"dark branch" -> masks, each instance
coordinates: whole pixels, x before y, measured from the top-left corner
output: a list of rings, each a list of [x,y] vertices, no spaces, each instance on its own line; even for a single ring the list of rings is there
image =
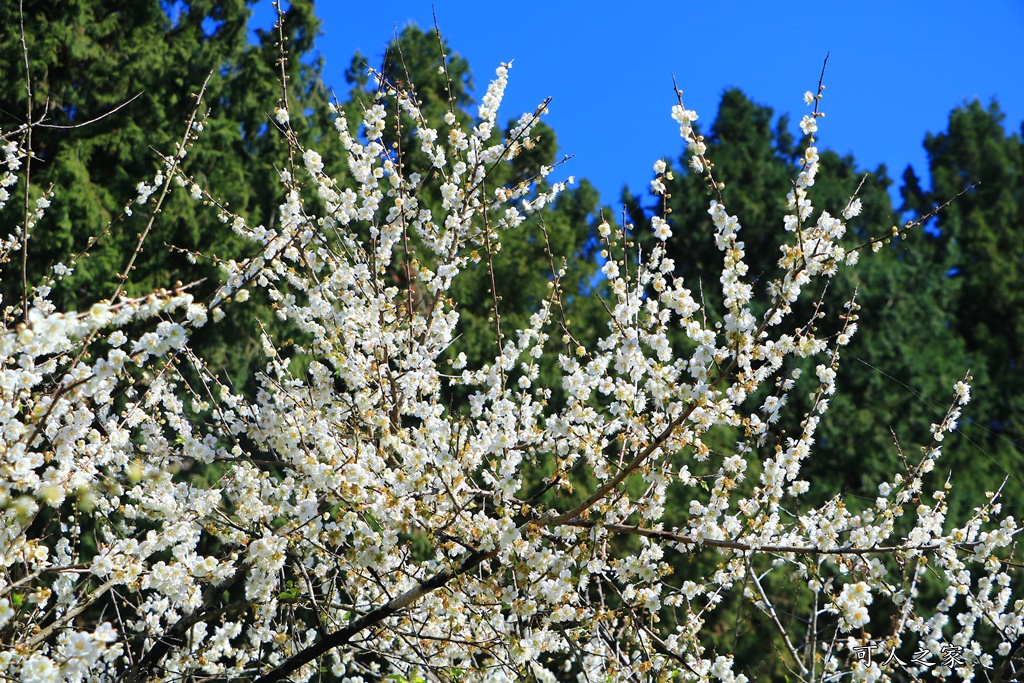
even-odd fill
[[[376,625],[414,603],[421,597],[445,585],[453,579],[470,571],[483,562],[492,559],[500,552],[496,548],[487,552],[477,551],[469,555],[456,569],[441,571],[417,586],[357,619],[345,627],[321,639],[309,647],[296,653],[275,669],[257,679],[254,683],[271,683],[285,680],[302,666],[327,653],[334,648],[347,644],[355,635]]]

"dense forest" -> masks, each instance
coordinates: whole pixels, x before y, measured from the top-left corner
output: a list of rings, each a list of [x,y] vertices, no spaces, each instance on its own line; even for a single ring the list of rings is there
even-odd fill
[[[42,115],[45,124],[32,129],[32,201],[45,197],[52,205],[31,235],[24,282],[20,258],[0,263],[0,304],[6,322],[14,319],[34,288],[43,287],[57,306],[73,311],[122,291],[132,295],[185,283],[199,299],[215,291],[224,262],[251,257],[251,246],[219,218],[227,208],[251,226],[274,226],[283,197],[279,179],[295,160],[283,139],[293,134],[316,148],[339,188],[356,187],[331,115],[332,107],[344,113],[353,131],[381,87],[367,76],[366,57],[354,55],[344,83],[324,83],[322,63],[315,58],[318,24],[312,0],[294,0],[284,16],[283,31],[261,30],[249,41],[250,11],[246,0],[205,0],[181,4],[170,17],[163,3],[153,1],[27,0],[24,7],[30,89],[23,88],[26,66],[20,35],[9,29],[0,38],[0,126],[5,132]],[[974,397],[955,432],[943,444],[937,474],[957,473],[949,521],[962,523],[985,492],[1004,486],[1004,511],[1020,518],[1024,499],[1024,341],[1024,138],[1005,121],[998,104],[974,101],[950,111],[947,129],[926,136],[928,169],[908,168],[896,179],[887,168],[863,169],[854,157],[820,150],[821,175],[813,190],[817,206],[842,206],[856,193],[864,210],[848,222],[847,244],[858,245],[891,228],[900,234],[852,271],[842,270],[826,288],[806,292],[794,306],[809,319],[817,306],[837,311],[855,292],[863,313],[839,371],[836,396],[818,431],[817,457],[806,476],[818,501],[840,488],[851,511],[875,501],[879,481],[932,441],[929,424],[943,420],[953,384],[970,372]],[[607,283],[599,271],[605,259],[629,260],[620,250],[651,250],[658,217],[667,213],[674,234],[665,244],[676,274],[710,289],[716,286],[720,265],[705,176],[690,166],[684,149],[666,147],[662,197],[632,187],[619,198],[602,197],[584,178],[562,192],[543,214],[533,214],[461,281],[450,295],[460,302],[461,363],[476,368],[495,353],[495,322],[510,331],[528,326],[555,278],[566,295],[561,316],[573,334],[546,342],[555,352],[540,357],[540,378],[557,376],[557,349],[593,343],[603,332]],[[740,90],[727,90],[703,135],[729,210],[744,217],[743,234],[753,288],[765,288],[778,271],[778,241],[788,214],[785,201],[804,154],[789,116],[752,101]],[[424,115],[472,123],[477,116],[469,62],[431,30],[409,26],[388,47],[381,71],[384,82],[412,88]],[[217,326],[201,329],[190,341],[218,376],[237,388],[252,386],[261,358],[260,334],[267,329],[301,347],[304,333],[274,314],[281,302],[255,295]],[[142,188],[164,166],[159,155],[179,145],[200,88],[204,89],[201,115],[182,165],[204,203],[171,193],[151,229],[146,221]],[[526,187],[534,198],[551,189],[546,175],[559,156],[557,131],[539,123],[522,155],[497,164],[489,183]],[[431,160],[421,149],[407,112],[391,110],[386,143],[400,152],[404,171],[431,178]],[[557,466],[546,462],[530,475],[527,497],[539,503],[556,494],[545,481]],[[730,647],[753,660],[768,627],[754,622]],[[772,434],[779,443],[801,428],[783,415]],[[428,305],[431,293],[416,290],[407,271],[395,284]],[[0,24],[19,25],[18,3],[2,2]],[[5,226],[19,222],[25,205],[18,199],[2,210]],[[667,501],[666,522],[686,515],[686,501]],[[452,391],[449,409],[470,411],[469,397]],[[679,580],[710,569],[698,561],[678,569]],[[440,190],[421,195],[421,205],[440,211]],[[794,415],[811,409],[806,396],[793,394]],[[727,605],[717,619],[738,621],[740,606]],[[626,236],[605,252],[602,230]],[[670,344],[683,351],[692,343],[681,330]],[[288,127],[273,118],[275,106],[291,112]],[[216,478],[216,466],[179,475]],[[751,663],[747,675],[782,676]],[[312,185],[302,188],[310,203],[321,201]],[[731,436],[707,446],[727,450]],[[510,120],[503,131],[510,136],[519,122]],[[891,204],[895,185],[902,203]],[[565,401],[556,388],[550,402]]]

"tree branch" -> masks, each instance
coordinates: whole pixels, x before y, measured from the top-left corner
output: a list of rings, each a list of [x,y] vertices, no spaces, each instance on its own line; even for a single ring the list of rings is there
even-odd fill
[[[587,519],[575,518],[560,523],[565,525],[589,528],[599,527],[612,531],[679,543],[687,545],[727,548],[752,553],[777,554],[789,553],[796,554],[831,555],[861,555],[892,554],[910,551],[933,551],[941,548],[940,544],[930,544],[911,546],[873,546],[864,548],[844,546],[829,548],[822,548],[811,546],[755,545],[735,541],[703,538],[701,539],[669,531],[646,529],[642,527],[618,524],[604,524]],[[980,544],[976,542],[952,544],[956,549],[971,550]]]
[[[279,666],[255,681],[255,683],[271,683],[284,680],[301,667],[335,648],[348,643],[357,634],[372,627],[414,603],[423,596],[445,585],[454,578],[465,574],[484,562],[498,556],[499,546],[489,551],[478,551],[471,554],[455,570],[442,570],[418,585],[357,619],[347,626],[321,639],[309,647],[301,650],[287,659]]]
[[[164,635],[158,639],[138,664],[128,670],[123,679],[129,683],[141,683],[149,679],[153,670],[163,659],[172,648],[182,644],[188,630],[197,623],[207,620],[211,615],[211,610],[224,591],[232,587],[243,574],[245,555],[240,555],[235,562],[235,571],[222,583],[207,586],[203,595],[202,605],[192,613],[184,616],[171,626]],[[217,610],[212,613],[221,612]]]

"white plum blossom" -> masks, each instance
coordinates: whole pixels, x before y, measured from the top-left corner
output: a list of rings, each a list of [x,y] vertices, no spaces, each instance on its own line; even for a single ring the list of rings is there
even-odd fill
[[[316,175],[323,171],[323,162],[320,154],[313,150],[306,150],[303,155],[304,164],[311,174]]]
[[[671,237],[672,232],[665,220],[657,216],[652,219],[652,226],[655,237],[659,240],[664,241]]]
[[[817,130],[817,123],[815,117],[810,115],[805,115],[801,120],[799,125],[801,132],[805,135],[809,135],[815,133]]]
[[[745,665],[721,649],[722,609],[765,624],[765,657],[779,655],[799,680],[886,680],[889,672],[856,660],[857,647],[917,639],[937,654],[944,636],[996,667],[1018,649],[1024,618],[1013,551],[1020,528],[994,490],[959,528],[947,519],[955,476],[943,480],[940,441],[954,430],[970,397],[969,377],[953,386],[951,404],[915,460],[877,484],[877,496],[857,500],[815,489],[818,427],[840,385],[843,353],[858,331],[858,303],[801,320],[794,305],[858,259],[844,238],[861,205],[815,206],[818,148],[803,148],[778,232],[778,269],[764,286],[749,272],[743,218],[730,206],[692,109],[672,107],[692,170],[709,184],[710,238],[720,255],[714,273],[683,277],[665,248],[674,230],[700,229],[652,217],[653,241],[601,219],[592,227],[602,255],[600,290],[566,292],[557,254],[549,253],[547,289],[520,318],[504,310],[500,294],[519,285],[493,278],[505,236],[541,220],[567,186],[554,166],[535,169],[544,184],[496,182],[496,169],[524,152],[548,103],[495,135],[510,65],[500,66],[470,127],[452,108],[434,120],[403,88],[385,88],[366,103],[358,128],[332,107],[345,159],[326,159],[291,128],[283,105],[273,115],[306,172],[282,168],[278,216],[256,227],[178,168],[184,148],[152,179],[139,182],[129,207],[178,186],[249,246],[248,256],[217,260],[223,277],[208,299],[172,282],[148,294],[126,288],[74,311],[59,311],[44,281],[0,331],[0,675],[18,681],[314,680],[328,669],[337,680],[592,681],[672,680],[746,683]],[[275,311],[254,333],[262,365],[248,387],[213,372],[192,342],[251,294]],[[599,296],[606,318],[591,342],[565,313],[571,297]],[[419,171],[398,150],[397,111],[415,122]],[[28,151],[3,143],[0,206]],[[463,315],[472,300],[491,297],[490,328],[478,329]],[[805,135],[817,133],[821,89],[803,98],[816,109],[799,123]],[[655,163],[654,192],[664,195],[670,173],[664,160]],[[489,334],[484,360],[469,344]],[[935,600],[920,589],[925,582],[942,587]],[[348,168],[344,179],[326,175],[336,164]],[[49,208],[49,198],[33,208],[36,222]],[[480,274],[497,291],[479,292]]]

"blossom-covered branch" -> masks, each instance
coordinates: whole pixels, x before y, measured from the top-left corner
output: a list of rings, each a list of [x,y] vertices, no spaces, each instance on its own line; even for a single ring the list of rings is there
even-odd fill
[[[975,656],[945,670],[907,663],[906,673],[970,676],[995,665],[988,646],[1012,668],[1024,625],[1009,558],[1019,527],[992,492],[964,526],[947,523],[949,481],[931,481],[943,437],[954,430],[970,392],[965,379],[919,460],[881,482],[875,500],[849,504],[840,490],[812,499],[804,472],[860,314],[854,291],[843,310],[801,306],[840,269],[856,267],[860,251],[845,247],[846,223],[860,211],[860,199],[823,210],[811,203],[820,160],[814,142],[823,88],[807,95],[806,142],[779,233],[778,269],[761,289],[749,278],[741,218],[731,213],[693,112],[680,101],[671,109],[692,162],[714,196],[707,207],[721,259],[714,291],[680,275],[664,246],[684,226],[658,214],[641,257],[631,229],[596,225],[605,281],[592,287],[608,312],[604,327],[589,337],[574,328],[551,250],[549,289],[515,330],[499,313],[501,244],[558,199],[572,180],[548,184],[550,166],[511,182],[506,169],[530,147],[547,103],[501,132],[496,122],[510,67],[500,66],[472,122],[460,121],[453,106],[434,121],[415,97],[415,87],[374,72],[378,87],[359,120],[333,109],[351,180],[327,175],[324,155],[291,124],[286,94],[273,109],[293,166],[281,170],[282,200],[275,224],[251,225],[179,163],[204,127],[197,113],[150,183],[142,180],[125,211],[182,190],[250,245],[249,258],[218,259],[224,278],[206,300],[181,285],[134,297],[123,287],[81,312],[58,310],[44,284],[5,312],[0,355],[0,673],[19,681],[98,680],[410,680],[747,680],[731,652],[715,639],[717,610],[757,611],[772,623],[782,661],[803,680],[880,680],[904,675],[858,656],[859,649],[881,641],[893,653],[918,642],[934,653],[947,641]],[[191,337],[255,294],[271,302],[281,326],[261,321],[263,366],[253,391],[233,388],[192,348]],[[494,341],[485,363],[467,359],[459,285],[477,271],[487,273]],[[7,200],[30,149],[5,136],[1,201]],[[5,261],[28,241],[32,216],[0,246]],[[799,394],[809,408],[786,433],[778,425]],[[662,195],[670,170],[658,161],[652,188]],[[919,590],[925,580],[941,585],[940,598]],[[157,203],[138,242],[160,216]],[[401,133],[411,120],[416,148]]]

